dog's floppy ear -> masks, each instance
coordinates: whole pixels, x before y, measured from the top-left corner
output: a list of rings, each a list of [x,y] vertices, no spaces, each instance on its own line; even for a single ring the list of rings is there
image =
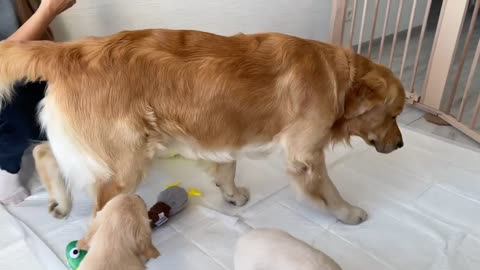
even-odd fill
[[[142,254],[144,258],[149,259],[153,259],[158,257],[161,255],[157,248],[156,248],[150,240],[148,244],[146,246]]]
[[[384,95],[387,85],[386,81],[374,71],[371,71],[364,76],[357,82],[355,83],[347,94],[345,100],[345,110],[344,117],[347,119],[351,119],[359,116],[371,110],[376,106],[384,103]]]
[[[156,258],[160,256],[160,253],[154,245],[153,245],[151,237],[151,233],[150,220],[146,218],[144,222],[139,222],[136,231],[135,235],[135,239],[137,242],[137,247],[140,254],[142,256],[146,259],[152,259]]]

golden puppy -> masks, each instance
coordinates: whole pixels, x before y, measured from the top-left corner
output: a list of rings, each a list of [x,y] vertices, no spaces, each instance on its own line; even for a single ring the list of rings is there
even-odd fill
[[[359,135],[379,152],[388,153],[404,145],[395,119],[403,109],[405,94],[401,83],[389,69],[351,51],[328,44],[275,33],[239,35],[228,37],[197,31],[158,30],[124,31],[111,36],[61,43],[39,41],[18,43],[5,41],[0,43],[0,96],[7,100],[13,96],[11,85],[20,79],[49,81],[48,90],[40,111],[40,120],[47,133],[50,145],[40,145],[34,152],[38,171],[50,194],[50,211],[57,217],[64,217],[70,212],[71,200],[68,187],[87,187],[95,199],[95,209],[100,210],[110,198],[120,193],[127,193],[135,190],[155,155],[165,156],[179,154],[187,158],[210,160],[216,164],[215,181],[227,201],[239,206],[244,205],[250,197],[247,189],[236,186],[234,181],[236,161],[239,157],[256,153],[267,153],[278,144],[284,149],[288,160],[288,169],[298,187],[314,201],[323,206],[337,218],[346,224],[357,224],[368,218],[365,211],[348,203],[342,198],[328,175],[325,164],[324,148],[331,143]]]
[[[105,206],[93,219],[84,238],[77,243],[77,247],[89,251],[81,263],[78,270],[106,270],[110,269],[115,270],[119,270],[123,269],[134,270],[146,269],[145,264],[145,259],[156,258],[160,255],[159,251],[153,246],[151,239],[151,229],[146,207],[144,202],[138,195],[129,195],[121,194],[110,200]]]
[[[327,255],[304,242],[283,231],[276,229],[256,229],[247,233],[240,238],[236,245],[234,257],[234,270],[263,270],[267,269],[284,270],[341,270],[340,266],[331,258]]]

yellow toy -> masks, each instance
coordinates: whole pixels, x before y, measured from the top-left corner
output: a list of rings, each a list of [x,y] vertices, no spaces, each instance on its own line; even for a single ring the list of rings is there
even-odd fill
[[[189,196],[201,196],[203,195],[201,191],[197,189],[189,189],[187,192]],[[166,185],[166,189],[173,187],[179,187],[181,183],[178,181],[171,184]]]

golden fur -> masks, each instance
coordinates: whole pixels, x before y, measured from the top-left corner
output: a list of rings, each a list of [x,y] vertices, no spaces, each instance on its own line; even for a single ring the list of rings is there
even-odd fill
[[[91,222],[84,238],[78,241],[77,247],[89,251],[80,264],[78,270],[109,270],[107,269],[118,270],[126,269],[131,270],[137,270],[146,269],[145,264],[145,259],[156,258],[161,255],[151,242],[151,229],[146,207],[144,202],[138,195],[133,195],[121,194],[110,200]]]
[[[248,191],[235,185],[235,161],[239,156],[253,152],[268,152],[275,145],[282,145],[288,159],[288,169],[298,186],[312,199],[323,205],[342,222],[356,224],[366,219],[367,215],[362,209],[352,206],[341,197],[329,177],[325,168],[324,148],[332,142],[346,140],[353,135],[360,136],[380,152],[388,153],[404,145],[395,118],[403,109],[405,94],[401,83],[390,70],[348,50],[324,43],[275,33],[246,35],[242,34],[228,37],[198,31],[154,30],[120,32],[111,36],[61,43],[42,41],[20,43],[8,42],[0,43],[0,94],[7,100],[13,96],[10,86],[18,79],[36,80],[41,79],[48,80],[49,86],[40,117],[49,137],[50,145],[39,146],[35,151],[37,168],[51,195],[51,211],[59,218],[70,212],[69,196],[58,197],[51,184],[67,181],[70,185],[78,184],[86,186],[92,191],[98,211],[115,194],[133,192],[141,180],[146,169],[156,154],[163,156],[178,153],[188,158],[206,159],[216,162],[215,180],[226,200],[237,205],[244,205],[248,199]]]

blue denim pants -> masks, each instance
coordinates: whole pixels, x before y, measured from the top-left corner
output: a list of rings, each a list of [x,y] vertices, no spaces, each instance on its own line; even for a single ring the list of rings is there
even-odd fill
[[[11,102],[4,106],[0,114],[0,169],[4,170],[10,173],[17,173],[20,169],[22,158],[25,151],[31,144],[33,140],[47,140],[42,133],[37,118],[37,108],[39,103],[43,98],[45,94],[46,82],[35,82],[16,86],[15,95]]]

